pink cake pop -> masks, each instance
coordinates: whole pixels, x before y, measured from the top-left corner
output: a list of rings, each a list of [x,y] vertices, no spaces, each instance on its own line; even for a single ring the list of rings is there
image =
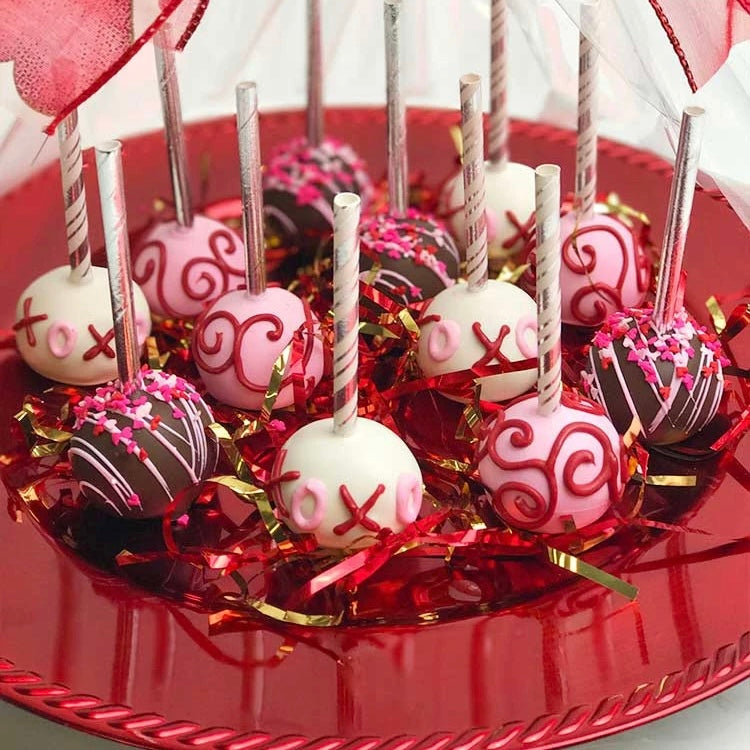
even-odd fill
[[[464,162],[465,191],[468,198],[465,205],[467,237],[467,284],[457,284],[441,292],[429,303],[421,320],[417,360],[424,374],[429,377],[462,371],[477,365],[507,364],[537,356],[535,303],[527,293],[510,283],[488,279],[488,257],[485,219],[483,141],[480,78],[474,74],[461,78],[462,129],[465,147]],[[504,401],[522,394],[533,386],[535,375],[533,368],[506,372],[479,379],[482,400]]]
[[[199,371],[209,392],[224,403],[247,409],[259,409],[263,404],[275,362],[288,346],[298,340],[301,356],[286,368],[275,403],[277,407],[289,406],[294,400],[294,378],[300,376],[304,392],[309,393],[320,379],[323,369],[323,346],[319,334],[319,323],[306,302],[285,289],[266,288],[262,193],[260,182],[260,152],[258,136],[257,94],[254,82],[237,85],[237,120],[240,150],[244,231],[247,250],[247,289],[228,292],[215,301],[197,321],[192,340],[192,351]]]
[[[589,35],[581,34],[579,44],[578,129],[576,148],[576,185],[574,209],[563,217],[561,225],[562,245],[561,287],[562,291],[562,322],[574,325],[594,327],[602,324],[608,315],[618,310],[642,304],[649,287],[651,265],[637,234],[619,218],[595,213],[597,173],[597,94],[598,52],[588,37],[595,37],[599,14],[599,0],[588,0],[581,7],[581,23]]]
[[[370,545],[374,537],[386,529],[399,532],[416,519],[421,507],[423,488],[419,466],[406,444],[383,424],[357,416],[359,318],[358,314],[359,264],[357,235],[360,205],[359,196],[345,193],[335,197],[334,264],[334,417],[310,423],[292,435],[278,453],[269,484],[280,517],[294,532],[314,534],[320,546],[337,549]]]
[[[566,530],[566,521],[572,521],[579,529],[599,519],[620,495],[627,476],[627,463],[620,438],[600,406],[589,399],[562,392],[561,361],[559,203],[560,199],[559,166],[545,165],[536,170],[537,260],[537,305],[539,340],[538,394],[523,395],[485,423],[476,456],[481,480],[490,493],[494,510],[511,526],[546,533],[560,533]]]
[[[50,379],[75,385],[93,385],[113,380],[117,375],[117,364],[112,313],[109,302],[107,269],[91,266],[87,213],[87,208],[77,111],[74,111],[59,124],[58,132],[69,259],[69,265],[54,268],[33,281],[22,293],[18,301],[14,326],[18,351],[24,360],[33,370]],[[137,287],[133,289],[139,347],[143,344],[151,329],[149,306],[141,290]]]
[[[239,288],[244,282],[244,249],[238,236],[220,221],[194,214],[187,171],[184,132],[174,52],[166,37],[167,31],[157,33],[154,44],[176,217],[174,221],[158,222],[140,237],[134,255],[133,277],[141,286],[155,315],[171,318],[192,318],[204,310],[208,303],[227,291]]]
[[[162,516],[173,501],[181,501],[175,511],[180,514],[190,501],[186,490],[209,476],[215,468],[218,456],[218,441],[206,428],[214,421],[211,412],[192,385],[178,376],[144,368],[139,370],[126,217],[119,142],[114,141],[97,148],[97,163],[105,238],[119,380],[97,389],[94,394],[85,396],[74,408],[76,421],[69,451],[72,471],[88,501],[111,515],[132,519]]]
[[[491,57],[490,94],[491,106],[489,118],[488,159],[485,169],[486,213],[489,258],[491,263],[495,258],[501,259],[523,251],[533,231],[534,191],[534,171],[526,165],[510,161],[508,138],[510,121],[507,104],[507,83],[508,13],[507,0],[492,0],[491,13]],[[439,197],[438,214],[444,216],[461,249],[465,252],[464,189],[462,171],[460,170],[445,183]]]
[[[453,285],[459,274],[459,253],[444,225],[433,217],[408,209],[408,164],[405,107],[401,90],[400,69],[400,22],[401,0],[385,0],[384,4],[388,130],[388,173],[389,211],[364,219],[361,228],[361,265],[364,277],[377,289],[403,303],[409,303],[429,299]]]
[[[295,247],[303,251],[314,251],[331,235],[333,223],[332,201],[337,192],[348,191],[359,193],[365,206],[370,199],[373,187],[364,162],[349,145],[330,137],[324,137],[323,79],[320,0],[308,0],[307,138],[297,138],[275,149],[263,174],[264,200],[267,231],[283,247]]]
[[[684,110],[661,260],[661,270],[654,308],[620,310],[609,317],[592,341],[584,384],[589,394],[601,403],[620,432],[626,431],[634,417],[639,418],[644,439],[653,444],[668,444],[682,441],[704,428],[714,417],[719,407],[724,390],[723,366],[726,362],[718,338],[688,314],[682,305],[680,288],[683,258],[696,178],[702,133],[702,109],[689,107]]]

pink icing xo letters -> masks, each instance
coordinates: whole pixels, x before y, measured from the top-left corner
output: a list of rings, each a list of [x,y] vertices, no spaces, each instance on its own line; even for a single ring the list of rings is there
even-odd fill
[[[461,333],[458,323],[452,320],[441,320],[435,324],[429,335],[428,342],[428,352],[432,359],[437,362],[442,362],[447,360],[454,355],[459,348]]]
[[[297,488],[292,495],[290,516],[301,532],[314,532],[321,524],[325,513],[327,502],[327,492],[325,484],[319,479],[311,478]],[[309,496],[314,502],[311,514],[305,515],[302,507],[303,503]]]
[[[77,331],[72,325],[63,321],[57,321],[50,326],[47,333],[47,341],[48,347],[53,356],[57,358],[62,359],[69,356],[74,349],[77,339]]]
[[[537,334],[537,321],[535,317],[531,316],[525,316],[518,321],[516,328],[516,343],[521,354],[526,358],[532,358],[537,356],[537,352],[536,345],[530,344],[526,335],[529,330],[533,331]]]
[[[415,474],[407,473],[399,476],[397,483],[396,502],[396,507],[397,519],[403,524],[407,525],[413,522],[417,517],[421,508],[423,492],[421,480]]]

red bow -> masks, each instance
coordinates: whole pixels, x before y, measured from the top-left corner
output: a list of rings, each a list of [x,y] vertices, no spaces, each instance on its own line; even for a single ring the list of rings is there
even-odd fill
[[[51,135],[60,121],[101,87],[130,60],[168,20],[172,31],[172,43],[177,50],[182,49],[197,26],[210,0],[0,0],[0,62],[13,61],[15,83],[20,96],[30,107],[54,118],[45,131]]]

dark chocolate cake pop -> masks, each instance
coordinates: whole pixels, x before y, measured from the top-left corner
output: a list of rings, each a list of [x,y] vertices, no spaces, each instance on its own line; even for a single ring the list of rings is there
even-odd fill
[[[661,335],[653,322],[653,308],[627,310],[612,315],[594,337],[589,354],[588,373],[584,374],[583,382],[588,395],[602,403],[619,433],[625,433],[636,415],[640,420],[645,440],[654,444],[667,444],[679,442],[701,430],[716,415],[724,389],[722,366],[727,363],[717,336],[701,326],[683,309],[676,314],[672,325]]]
[[[337,193],[347,191],[358,193],[366,205],[372,193],[372,185],[364,163],[350,146],[331,138],[326,138],[317,146],[310,145],[306,138],[298,138],[278,149],[273,153],[265,171],[263,180],[265,216],[269,244],[297,248],[303,251],[313,251],[331,235],[333,223],[332,200]]]
[[[363,221],[361,229],[361,267],[364,272],[374,266],[379,266],[372,280],[372,285],[400,302],[409,303],[432,298],[443,290],[453,285],[459,274],[459,256],[457,248],[443,224],[410,208],[402,218],[382,212]]]
[[[163,515],[167,507],[180,492],[210,476],[216,466],[218,455],[217,440],[205,429],[213,420],[211,413],[194,387],[182,378],[159,371],[145,369],[124,386],[118,383],[97,389],[94,395],[85,397],[75,408],[76,424],[69,452],[73,472],[85,497],[91,502],[112,514],[132,518],[147,518]]]

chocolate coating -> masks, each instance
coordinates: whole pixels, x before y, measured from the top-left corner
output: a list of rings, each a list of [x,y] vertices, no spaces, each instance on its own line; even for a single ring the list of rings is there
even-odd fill
[[[377,214],[363,221],[361,226],[360,265],[363,271],[369,270],[376,264],[380,266],[372,282],[373,286],[403,304],[429,299],[454,284],[459,274],[459,253],[453,240],[443,224],[410,208],[405,217],[395,217],[388,214]]]
[[[669,444],[682,441],[698,432],[712,420],[718,409],[724,387],[722,367],[725,362],[718,339],[699,324],[683,310],[679,312],[670,328],[663,335],[657,332],[652,321],[652,308],[642,310],[632,309],[611,316],[595,336],[590,349],[588,366],[583,381],[586,392],[604,406],[619,433],[626,433],[635,415],[640,419],[645,441],[654,444]]]
[[[297,248],[303,251],[316,250],[333,231],[333,217],[332,200],[337,193],[345,191],[359,193],[365,208],[372,193],[372,183],[366,172],[366,165],[349,146],[334,139],[327,138],[317,147],[309,146],[306,139],[300,137],[273,152],[263,176],[265,221],[268,244]]]
[[[182,506],[175,509],[179,515],[190,502],[189,493],[180,493],[211,475],[218,460],[218,441],[204,429],[213,421],[212,414],[195,389],[184,379],[158,371],[143,370],[133,382],[123,387],[117,384],[97,389],[94,396],[85,397],[75,408],[76,424],[69,452],[74,477],[79,481],[83,495],[93,504],[111,514],[128,518],[149,518],[163,515],[172,500],[180,496]]]

